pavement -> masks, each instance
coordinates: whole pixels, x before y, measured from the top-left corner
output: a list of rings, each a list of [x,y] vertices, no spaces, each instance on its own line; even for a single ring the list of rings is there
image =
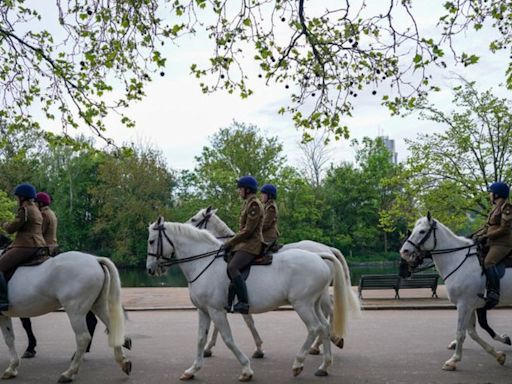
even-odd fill
[[[391,289],[383,290],[364,290],[361,302],[363,310],[405,310],[428,309],[453,309],[456,307],[448,301],[445,285],[440,285],[437,290],[438,298],[431,298],[431,289],[406,289],[400,290],[400,299],[394,299],[395,292]],[[162,287],[148,288],[122,288],[122,298],[125,309],[130,311],[151,310],[190,310],[195,309],[189,298],[188,288],[178,288]],[[292,309],[288,305],[279,309]],[[357,286],[351,287],[357,294]]]

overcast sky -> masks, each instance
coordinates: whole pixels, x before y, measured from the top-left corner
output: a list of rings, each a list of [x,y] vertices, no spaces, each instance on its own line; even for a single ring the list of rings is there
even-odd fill
[[[282,86],[265,87],[263,82],[251,84],[256,94],[245,100],[223,92],[207,95],[201,93],[198,80],[189,75],[190,63],[205,64],[211,52],[206,48],[210,45],[203,35],[183,39],[178,47],[168,47],[165,51],[168,59],[164,77],[157,76],[146,90],[147,95],[144,100],[132,106],[129,114],[138,122],[135,130],[122,127],[115,118],[109,119],[107,135],[120,143],[131,141],[149,143],[161,150],[172,169],[191,169],[195,166],[194,156],[200,154],[202,147],[208,144],[209,137],[220,128],[228,126],[235,120],[256,125],[269,135],[276,136],[283,142],[290,164],[299,165],[300,153],[297,146],[302,134],[294,128],[289,116],[279,116],[276,111],[287,102],[291,92]],[[404,139],[413,138],[420,132],[433,132],[443,129],[433,123],[419,120],[416,115],[405,118],[390,117],[388,111],[379,106],[380,97],[362,95],[357,100],[354,117],[346,121],[351,130],[352,138],[373,137],[383,134],[395,140],[399,160],[404,160],[407,155]],[[469,80],[478,82],[480,89],[494,88],[504,96],[505,90],[498,90],[498,84],[505,80],[504,71],[509,58],[507,54],[494,55],[487,49],[491,37],[485,30],[481,33],[472,33],[457,39],[462,51],[476,53],[482,56],[479,64],[466,68],[459,66],[451,69]],[[436,8],[432,1],[413,1],[419,18],[419,27],[430,35],[434,35],[435,24],[442,11],[441,5],[441,0]],[[435,80],[444,87],[444,91],[434,96],[431,100],[445,109],[450,110],[451,95],[448,88],[454,84],[455,72],[435,71]],[[333,144],[333,162],[352,160],[355,153],[345,141]],[[369,6],[380,4],[378,0],[369,0]]]

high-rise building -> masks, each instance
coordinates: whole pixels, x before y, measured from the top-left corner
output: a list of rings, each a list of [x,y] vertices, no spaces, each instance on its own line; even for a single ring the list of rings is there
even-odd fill
[[[394,140],[389,138],[389,136],[379,136],[383,141],[384,144],[389,151],[391,155],[392,162],[395,164],[399,163],[398,162],[398,158],[397,157],[398,155],[395,149],[395,142]]]

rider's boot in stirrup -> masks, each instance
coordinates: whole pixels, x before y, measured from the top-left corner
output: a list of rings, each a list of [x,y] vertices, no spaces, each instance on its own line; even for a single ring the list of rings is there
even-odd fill
[[[499,303],[500,295],[500,281],[496,265],[493,265],[485,269],[485,273],[487,280],[487,293],[486,291],[487,296],[484,298],[486,301],[485,309],[491,309],[495,307]]]
[[[8,297],[7,282],[6,280],[3,272],[0,272],[0,312],[7,311],[9,307]]]
[[[234,305],[233,310],[234,313],[249,314],[249,309],[247,289],[246,284],[244,280],[240,274],[233,279],[233,282],[238,300],[237,304]]]

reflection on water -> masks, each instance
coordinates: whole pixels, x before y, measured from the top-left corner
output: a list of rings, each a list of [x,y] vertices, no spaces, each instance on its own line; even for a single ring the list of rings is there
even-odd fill
[[[119,270],[123,287],[187,287],[187,282],[179,268],[171,268],[166,275],[159,277],[154,277],[147,274],[144,268],[138,269],[121,269]],[[352,285],[358,285],[359,283],[360,276],[364,274],[398,274],[398,263],[387,262],[385,263],[373,263],[361,264],[350,266],[351,277]]]

